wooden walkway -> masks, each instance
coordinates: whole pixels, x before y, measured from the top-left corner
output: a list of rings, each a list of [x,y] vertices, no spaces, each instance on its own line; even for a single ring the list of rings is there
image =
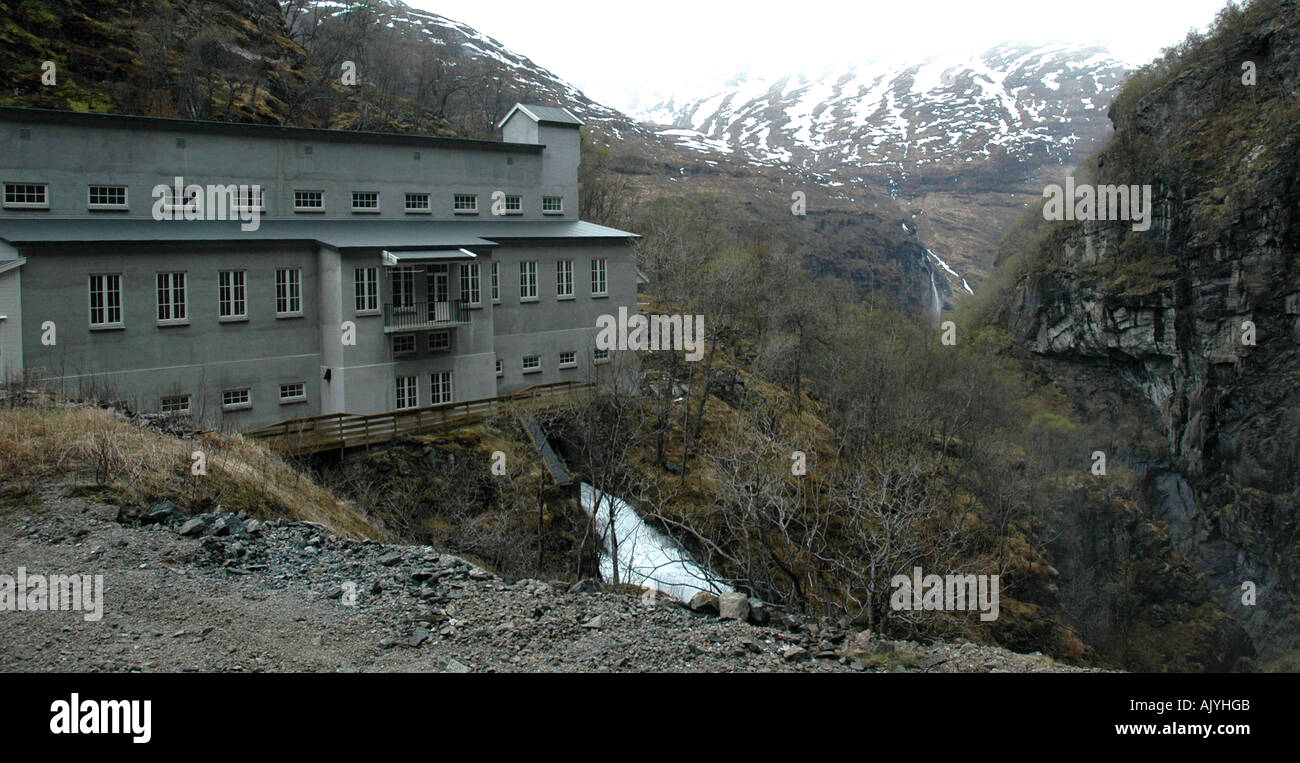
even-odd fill
[[[393,411],[373,415],[328,414],[283,421],[244,431],[245,436],[263,441],[279,452],[294,455],[303,455],[388,442],[400,435],[412,435],[479,422],[501,412],[555,404],[593,387],[589,383],[559,382],[531,387],[499,397]]]

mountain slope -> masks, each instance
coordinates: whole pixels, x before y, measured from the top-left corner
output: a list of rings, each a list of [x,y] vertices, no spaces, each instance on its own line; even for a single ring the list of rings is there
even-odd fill
[[[939,256],[956,270],[939,269],[957,294],[968,290],[961,277],[976,285],[991,265],[997,241],[1023,208],[1023,195],[1038,195],[1044,180],[1085,157],[1110,131],[1103,112],[1125,75],[1125,68],[1101,48],[1005,43],[976,55],[948,54],[914,62],[877,62],[767,80],[742,73],[715,95],[681,104],[671,99],[645,108],[637,116],[671,126],[659,133],[695,150],[707,150],[769,164],[789,164],[815,173],[851,197],[865,187],[882,188],[914,212],[916,225]]]

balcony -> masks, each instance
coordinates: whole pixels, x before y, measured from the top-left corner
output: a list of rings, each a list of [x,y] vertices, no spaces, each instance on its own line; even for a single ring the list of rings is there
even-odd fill
[[[470,320],[470,311],[460,299],[451,301],[417,301],[401,306],[395,306],[390,303],[384,305],[384,326],[387,333],[440,329],[468,324]]]

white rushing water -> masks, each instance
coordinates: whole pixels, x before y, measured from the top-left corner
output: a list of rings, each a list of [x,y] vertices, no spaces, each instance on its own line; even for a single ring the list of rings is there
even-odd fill
[[[602,578],[608,581],[613,579],[614,561],[609,552],[609,535],[607,531],[611,505],[614,510],[614,526],[617,542],[618,579],[620,583],[627,583],[657,590],[686,602],[698,592],[704,591],[716,594],[732,592],[732,589],[694,561],[688,552],[671,539],[645,523],[634,508],[616,496],[602,493],[596,518],[597,530],[605,541],[600,560]],[[592,514],[597,492],[590,484],[581,483],[581,506],[588,514]]]

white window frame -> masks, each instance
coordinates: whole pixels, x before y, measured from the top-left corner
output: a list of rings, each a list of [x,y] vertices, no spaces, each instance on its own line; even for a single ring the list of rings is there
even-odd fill
[[[379,291],[379,271],[377,267],[354,268],[354,311],[356,315],[376,315],[382,313]]]
[[[282,405],[294,404],[306,402],[307,398],[306,385],[305,381],[299,382],[280,383],[278,393],[279,403]],[[293,392],[293,388],[298,388],[297,394],[285,395],[286,391]]]
[[[495,375],[498,377],[504,377],[504,365],[503,360],[499,358],[495,360]]]
[[[304,189],[295,189],[293,192],[293,208],[295,212],[304,213],[322,213],[326,211],[325,202],[325,192],[322,190]],[[300,203],[300,194],[316,194],[319,198],[319,204],[315,205],[305,205]]]
[[[453,213],[459,215],[474,215],[478,214],[478,195],[467,193],[453,193]]]
[[[222,391],[222,409],[225,411],[246,410],[252,408],[251,397],[251,388],[244,388],[228,389]],[[237,396],[242,394],[242,400],[234,399],[230,396]]]
[[[556,261],[556,294],[558,300],[570,300],[575,299],[574,276],[574,259],[561,259]]]
[[[542,196],[542,210],[544,215],[564,215],[564,196]],[[559,204],[554,208],[548,208],[549,202],[556,202]]]
[[[493,304],[501,304],[500,287],[500,261],[492,260],[490,267],[490,299]]]
[[[245,270],[218,270],[218,317],[220,322],[235,322],[248,320],[247,302],[247,276]],[[236,312],[235,307],[241,308]]]
[[[523,215],[522,200],[522,195],[506,195],[504,199],[506,215]]]
[[[433,331],[429,332],[426,342],[428,352],[444,353],[450,352],[452,348],[452,340],[450,331],[442,330],[444,331]],[[434,342],[436,337],[442,337],[439,341]]]
[[[608,262],[607,258],[593,258],[591,261],[591,296],[594,298],[608,296]]]
[[[118,211],[129,210],[128,197],[128,185],[88,184],[87,189],[87,208],[91,211]],[[96,190],[102,191],[121,191],[122,202],[95,202],[94,198]]]
[[[521,362],[522,374],[531,374],[540,373],[544,370],[543,367],[540,354],[526,355],[522,357]],[[536,362],[530,366],[530,360]]]
[[[275,273],[275,280],[276,318],[282,318],[303,317],[302,268],[276,268]],[[281,310],[282,302],[285,309]]]
[[[12,209],[50,209],[50,190],[48,184],[31,182],[4,182],[3,187],[3,208]],[[39,189],[41,201],[10,201],[11,196],[23,195],[21,196],[35,195],[33,189]],[[20,193],[19,189],[23,189]]]
[[[416,268],[408,266],[400,266],[392,269],[390,274],[392,290],[392,303],[394,310],[413,310],[415,303]]]
[[[156,323],[161,326],[180,325],[188,325],[188,302],[187,273],[183,271],[167,271],[155,273],[156,309],[155,313]]]
[[[430,374],[430,384],[431,392],[430,405],[436,405],[448,404],[454,402],[453,374],[451,370],[445,371],[435,371]]]
[[[122,273],[93,273],[88,275],[88,293],[89,325],[92,330],[115,329],[124,328],[123,277]],[[104,320],[99,322],[95,321],[96,306],[95,295],[98,290],[101,294],[99,310]],[[111,304],[110,296],[116,294],[116,305]],[[100,279],[100,288],[96,290],[96,279]],[[115,311],[117,320],[112,320]]]
[[[351,191],[351,212],[359,214],[377,214],[381,212],[380,201],[380,191]],[[368,197],[373,196],[374,205],[358,205],[358,197],[362,196]]]
[[[538,302],[537,278],[538,260],[521,260],[519,266],[520,302]]]
[[[418,375],[395,376],[395,410],[405,410],[419,407]],[[408,404],[403,405],[403,398],[409,396]]]
[[[463,263],[459,265],[460,293],[461,300],[469,307],[481,307],[481,269],[479,263]]]
[[[404,207],[406,214],[432,214],[431,201],[431,195],[426,192],[404,192]],[[418,199],[422,199],[423,205],[412,206],[411,202],[413,198]]]
[[[166,395],[161,397],[159,409],[161,413],[171,415],[190,415],[192,408],[192,395],[185,393],[177,395]],[[183,407],[175,407],[168,411],[169,405],[173,405],[178,400],[184,400]]]
[[[560,369],[571,369],[577,367],[577,355],[576,351],[563,351],[559,353],[559,360],[558,365]],[[568,356],[568,361],[564,358]]]
[[[605,349],[593,349],[593,364],[599,365],[610,362],[610,351]]]

